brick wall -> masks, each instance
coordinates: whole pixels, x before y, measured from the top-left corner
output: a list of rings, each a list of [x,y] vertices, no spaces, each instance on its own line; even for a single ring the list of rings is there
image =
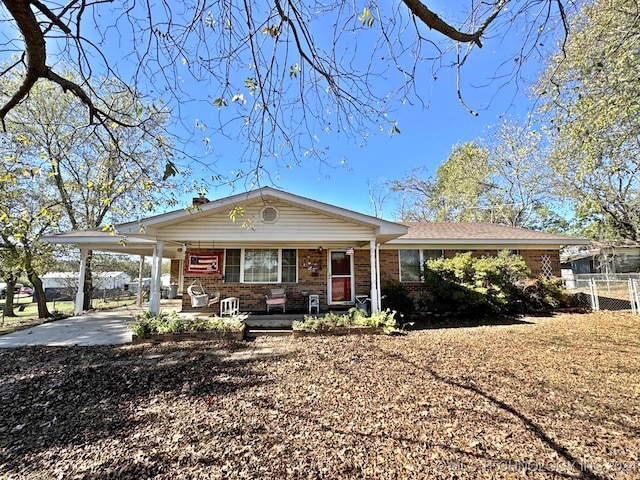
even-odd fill
[[[184,274],[183,310],[191,310],[191,302],[186,290],[191,283],[201,284],[208,291],[219,290],[222,297],[239,297],[241,311],[266,311],[265,296],[271,288],[284,287],[288,293],[287,310],[292,311],[308,310],[308,298],[302,295],[303,291],[320,296],[321,311],[327,309],[327,252],[319,252],[315,249],[298,249],[298,283],[270,284],[244,284],[222,282],[223,273],[206,275]],[[355,294],[369,293],[371,288],[370,261],[370,253],[368,249],[354,251]],[[550,258],[554,276],[560,276],[560,263],[558,250],[522,250],[521,254],[535,276],[542,274],[542,256],[547,254]],[[399,256],[397,250],[380,250],[381,281],[390,280],[399,281]],[[302,262],[306,256],[313,262],[319,262],[320,268],[316,275],[311,271],[302,267]],[[412,294],[419,295],[424,289],[422,282],[402,283]],[[476,256],[497,255],[497,250],[477,250],[472,253]],[[224,259],[224,250],[198,250],[193,252],[202,254],[219,253]],[[455,250],[445,250],[445,258],[452,258],[459,251]]]
[[[172,259],[170,265],[170,283],[173,284],[178,284],[179,282],[180,266],[180,260],[176,259]]]
[[[203,286],[206,291],[220,291],[222,298],[231,297],[239,298],[241,311],[266,312],[265,295],[269,294],[271,288],[285,288],[287,293],[287,302],[286,307],[288,311],[308,310],[308,297],[302,295],[302,291],[312,294],[319,294],[321,309],[326,309],[327,301],[327,292],[326,288],[327,280],[326,252],[319,253],[316,249],[298,249],[298,283],[264,284],[234,283],[223,281],[224,266],[221,267],[221,273],[217,274],[200,275],[184,273],[184,290],[182,300],[183,310],[192,310],[191,301],[186,289],[194,282]],[[309,257],[312,262],[318,262],[320,268],[315,276],[312,271],[302,267],[302,262],[305,257]],[[193,250],[189,252],[204,254],[219,253],[224,260],[224,250]],[[214,312],[220,307],[215,306],[206,310]]]
[[[355,290],[354,294],[370,294],[371,289],[370,250],[354,250],[354,258]]]
[[[543,272],[542,257],[546,255],[550,258],[553,275],[557,277],[561,276],[559,252],[556,250],[521,250],[520,254],[523,258],[525,262],[531,270],[533,276],[540,276]],[[383,286],[385,280],[399,281],[399,255],[397,250],[380,250],[380,257],[381,279]],[[420,282],[403,282],[402,285],[406,287],[410,294],[417,295],[424,291],[424,285]],[[485,256],[496,256],[499,250],[476,250],[471,252],[475,257]],[[462,253],[469,250],[445,250],[444,253],[445,258],[452,258],[458,253]]]
[[[556,250],[542,250],[520,250],[519,254],[531,270],[533,276],[538,276],[542,274],[542,257],[546,255],[550,258],[553,276],[561,277],[561,273],[559,252]],[[498,254],[498,250],[474,250],[472,253],[474,257],[489,256],[495,256]],[[469,250],[445,250],[445,258],[452,258],[458,253],[462,253]]]
[[[546,255],[550,258],[553,277],[561,277],[561,267],[559,253],[557,250],[523,250],[519,253],[523,258],[531,270],[534,276],[540,276],[543,272],[542,257]]]

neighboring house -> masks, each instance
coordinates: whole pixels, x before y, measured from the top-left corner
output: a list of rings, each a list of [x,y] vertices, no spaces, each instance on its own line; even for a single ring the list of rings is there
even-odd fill
[[[221,297],[237,297],[242,311],[265,311],[265,296],[271,288],[284,287],[287,293],[287,310],[306,310],[309,295],[319,295],[321,309],[353,305],[357,299],[369,298],[373,311],[380,310],[381,285],[386,280],[400,281],[410,290],[421,289],[420,269],[424,260],[437,256],[453,257],[457,252],[473,251],[475,255],[494,255],[500,250],[507,249],[521,254],[535,275],[560,276],[559,249],[565,245],[588,244],[587,240],[485,223],[395,223],[270,188],[265,188],[213,201],[201,197],[194,199],[195,208],[174,211],[116,226],[117,235],[111,235],[98,229],[50,236],[46,240],[53,243],[77,244],[84,258],[88,249],[152,256],[152,277],[150,311],[158,313],[161,287],[161,263],[163,258],[171,258],[171,283],[178,285],[183,295],[183,309],[190,309],[191,303],[185,292],[190,284],[202,285],[205,290],[221,292]]]
[[[128,287],[131,281],[131,276],[123,272],[113,271],[115,272],[100,272],[94,274],[94,288],[98,289],[117,290],[123,290]]]
[[[638,274],[640,270],[640,245],[633,243],[611,243],[607,244],[594,242],[590,245],[573,246],[563,249],[561,253],[561,274],[568,288],[573,288],[577,286],[581,277],[584,282],[585,277],[594,274],[604,275],[619,274]]]
[[[137,293],[140,287],[140,284],[142,284],[142,291],[146,291],[150,290],[151,286],[151,278],[143,278],[141,283],[138,278],[135,278],[130,284],[129,282],[128,291],[131,293]],[[164,286],[164,281],[163,284]]]
[[[640,245],[634,243],[618,244],[599,244],[595,242],[587,246],[574,246],[570,248],[564,249],[561,256],[563,269],[568,269],[575,274],[602,273],[635,273],[640,272]]]
[[[77,272],[50,272],[39,277],[42,281],[42,285],[44,289],[61,288],[70,288],[77,289],[78,281],[79,276]]]
[[[125,289],[125,285],[128,286],[131,281],[130,275],[120,271],[121,272],[93,272],[93,285],[95,289]],[[51,272],[41,276],[41,278],[44,289],[71,288],[77,290],[79,275],[77,272]]]
[[[41,276],[43,288],[47,299],[52,300],[72,299],[76,296],[80,282],[80,274],[77,272],[51,272]],[[93,272],[93,281],[94,295],[104,291],[125,290],[129,285],[130,281],[130,276],[125,273],[121,272]]]

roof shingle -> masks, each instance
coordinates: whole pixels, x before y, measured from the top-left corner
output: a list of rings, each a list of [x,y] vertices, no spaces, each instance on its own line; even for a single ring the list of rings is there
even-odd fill
[[[487,240],[540,241],[557,241],[561,243],[568,243],[579,240],[584,240],[557,234],[482,222],[403,222],[402,224],[409,227],[408,233],[400,237],[399,240]]]

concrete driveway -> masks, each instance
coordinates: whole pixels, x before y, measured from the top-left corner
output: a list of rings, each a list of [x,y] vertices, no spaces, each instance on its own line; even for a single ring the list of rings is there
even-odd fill
[[[116,309],[91,312],[83,315],[50,322],[5,335],[0,336],[0,348],[41,345],[50,346],[74,346],[113,345],[129,343],[132,341],[132,333],[129,328],[135,314],[148,309],[147,304],[140,307],[133,305]],[[167,305],[161,302],[161,311],[175,310],[174,305]]]

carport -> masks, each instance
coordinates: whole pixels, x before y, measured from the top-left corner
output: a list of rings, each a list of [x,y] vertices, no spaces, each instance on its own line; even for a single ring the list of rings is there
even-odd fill
[[[149,312],[158,313],[161,299],[161,287],[162,241],[155,241],[143,238],[115,234],[96,229],[82,231],[75,231],[44,237],[43,240],[50,243],[76,245],[80,252],[80,265],[78,281],[78,285],[84,285],[88,255],[89,251],[98,251],[132,255],[140,257],[140,264],[138,296],[138,305],[141,305],[142,283],[142,265],[147,257],[152,257],[152,268],[149,304]],[[79,315],[83,312],[84,298],[84,292],[83,288],[78,288],[74,304],[74,314]]]

